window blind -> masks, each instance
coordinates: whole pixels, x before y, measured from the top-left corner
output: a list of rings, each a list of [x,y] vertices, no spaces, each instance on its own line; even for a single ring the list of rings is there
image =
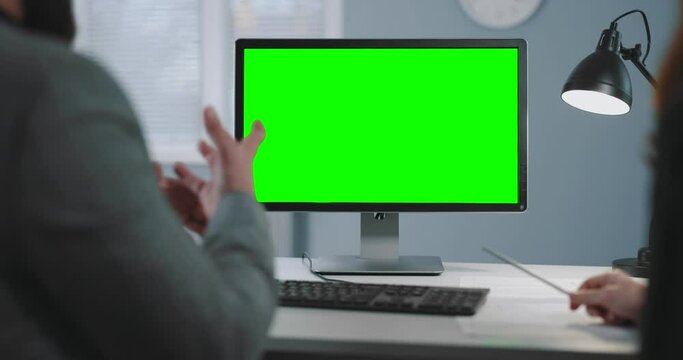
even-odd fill
[[[157,160],[202,161],[196,154],[195,145],[202,134],[201,109],[207,97],[214,101],[218,96],[227,104],[232,104],[233,68],[233,39],[245,37],[310,37],[339,36],[340,0],[87,0],[74,0],[79,30],[75,49],[94,58],[112,73],[129,97],[140,119],[150,151]],[[201,58],[215,53],[217,47],[220,54],[225,54],[225,61],[219,62],[225,76],[216,76],[216,71],[201,68],[208,63]],[[219,15],[205,16],[207,4],[224,10]],[[208,29],[225,29],[225,36],[205,33]],[[228,108],[223,115],[228,126],[233,123],[230,114],[232,110]],[[220,22],[226,26],[212,26],[204,21]],[[206,95],[207,88],[220,93]]]
[[[197,120],[200,104],[200,41],[198,4],[196,0],[92,0],[85,2],[82,8],[87,19],[78,30],[83,33],[83,41],[79,43],[80,50],[96,59],[112,73],[127,93],[140,119],[150,147],[194,143],[200,134]]]
[[[265,0],[231,0],[233,35],[237,38],[301,37],[316,38],[325,37],[325,0],[283,0],[279,1]]]

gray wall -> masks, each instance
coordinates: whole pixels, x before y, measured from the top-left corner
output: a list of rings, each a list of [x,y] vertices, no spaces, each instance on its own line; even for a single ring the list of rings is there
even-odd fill
[[[346,37],[449,37],[460,38],[493,37],[517,37],[527,39],[529,46],[529,154],[528,211],[521,214],[423,213],[401,213],[401,254],[436,254],[448,261],[472,261],[491,262],[490,258],[479,250],[482,245],[489,245],[528,263],[606,265],[615,257],[632,257],[646,239],[649,207],[649,173],[644,161],[647,134],[652,130],[653,114],[650,104],[652,88],[631,65],[627,65],[633,82],[634,106],[628,115],[616,117],[604,117],[581,112],[566,105],[560,99],[560,89],[572,68],[594,49],[600,33],[618,15],[635,7],[646,11],[651,24],[653,48],[647,63],[650,70],[656,72],[675,25],[678,6],[676,0],[574,0],[570,1],[546,0],[539,11],[528,22],[512,30],[498,31],[482,28],[466,17],[456,0],[345,0],[344,29]],[[315,213],[309,216],[308,238],[313,255],[355,253],[359,251],[359,214]],[[641,19],[633,16],[619,22],[625,45],[646,41]]]

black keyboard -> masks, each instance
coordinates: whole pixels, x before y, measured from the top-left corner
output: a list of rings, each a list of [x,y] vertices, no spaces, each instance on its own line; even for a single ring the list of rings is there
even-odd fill
[[[474,315],[478,308],[484,303],[489,290],[483,289],[443,287],[348,283],[334,282],[285,281],[279,283],[279,302],[281,306],[376,311],[452,315]]]

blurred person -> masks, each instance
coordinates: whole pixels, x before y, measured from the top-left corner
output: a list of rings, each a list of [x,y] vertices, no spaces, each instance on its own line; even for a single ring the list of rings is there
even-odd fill
[[[570,307],[574,310],[584,305],[590,315],[602,317],[606,323],[614,324],[637,323],[642,327],[642,355],[648,359],[662,359],[675,357],[680,351],[678,347],[679,327],[683,320],[683,293],[680,289],[683,273],[678,262],[683,255],[683,222],[680,218],[679,208],[683,202],[683,0],[679,6],[679,23],[672,42],[658,75],[658,84],[655,95],[654,104],[658,119],[655,140],[653,211],[652,247],[653,257],[649,285],[640,284],[623,273],[616,271],[587,279],[570,298]]]
[[[173,183],[162,177],[155,179],[137,118],[123,92],[100,66],[68,49],[75,33],[70,0],[0,0],[0,203],[0,359],[257,359],[276,303],[271,241],[264,212],[253,196],[252,160],[266,132],[257,121],[249,138],[237,143],[223,128],[215,112],[209,108],[204,113],[205,126],[214,146],[201,142],[200,149],[210,166],[212,177],[204,182],[182,166],[175,168],[181,177]],[[190,227],[204,234],[202,245],[198,247],[183,228],[178,216]],[[158,183],[167,191],[172,208],[157,187]]]

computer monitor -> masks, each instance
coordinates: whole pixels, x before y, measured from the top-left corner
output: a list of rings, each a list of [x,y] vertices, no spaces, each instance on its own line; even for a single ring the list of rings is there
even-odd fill
[[[314,262],[315,271],[329,274],[439,274],[443,269],[440,258],[435,256],[398,256],[398,212],[522,212],[527,208],[527,87],[526,41],[518,39],[314,39],[241,39],[236,41],[235,132],[238,139],[247,136],[254,120],[262,121],[266,129],[266,137],[254,161],[255,198],[271,211],[340,211],[361,213],[361,255],[316,258]]]

